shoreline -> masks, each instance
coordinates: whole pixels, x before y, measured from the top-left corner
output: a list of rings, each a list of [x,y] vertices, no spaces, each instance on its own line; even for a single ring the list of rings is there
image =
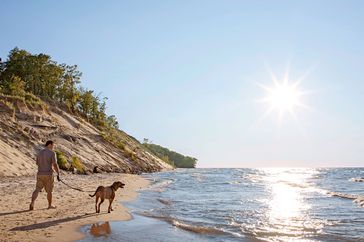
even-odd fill
[[[80,192],[69,188],[63,184],[55,180],[53,195],[53,201],[57,208],[49,210],[46,209],[47,205],[46,193],[44,191],[40,193],[36,202],[34,211],[28,211],[31,194],[35,188],[35,176],[9,177],[0,177],[0,201],[2,205],[0,208],[0,241],[27,241],[27,240],[40,242],[53,240],[58,241],[74,241],[82,239],[86,237],[85,233],[81,232],[81,228],[86,225],[105,221],[123,221],[133,219],[128,209],[121,203],[135,200],[138,195],[138,190],[142,189],[148,186],[150,182],[146,179],[138,175],[115,173],[101,173],[103,174],[82,175],[62,174],[61,178],[69,184],[87,191],[95,190],[100,185],[107,186],[111,185],[114,181],[120,180],[126,184],[125,188],[116,191],[116,197],[113,203],[114,211],[109,214],[107,213],[108,199],[101,206],[101,213],[96,215],[94,205],[95,199],[89,197],[87,192]]]

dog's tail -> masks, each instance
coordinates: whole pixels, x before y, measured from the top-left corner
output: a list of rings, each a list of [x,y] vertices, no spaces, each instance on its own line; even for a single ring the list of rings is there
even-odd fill
[[[95,191],[95,193],[93,195],[89,194],[90,197],[94,197],[96,195],[97,191]]]
[[[93,195],[89,194],[90,197],[94,197],[98,191],[99,189],[99,187],[98,187]]]

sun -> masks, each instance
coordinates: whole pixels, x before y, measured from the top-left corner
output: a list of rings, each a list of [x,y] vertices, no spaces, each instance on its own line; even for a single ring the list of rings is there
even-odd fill
[[[265,101],[269,104],[271,109],[277,110],[280,112],[293,111],[296,107],[301,105],[300,99],[301,95],[301,93],[297,88],[296,86],[287,84],[286,83],[282,83],[275,86],[271,88],[266,88],[267,92],[268,92]]]
[[[279,114],[280,121],[281,121],[287,112],[296,119],[296,113],[299,108],[310,109],[303,101],[303,96],[310,92],[304,91],[299,87],[302,81],[306,75],[301,77],[296,80],[291,80],[289,77],[289,70],[287,70],[283,79],[284,80],[279,81],[271,71],[271,77],[273,82],[271,86],[259,84],[259,86],[265,90],[265,96],[260,101],[266,104],[267,110],[264,117],[275,111]]]

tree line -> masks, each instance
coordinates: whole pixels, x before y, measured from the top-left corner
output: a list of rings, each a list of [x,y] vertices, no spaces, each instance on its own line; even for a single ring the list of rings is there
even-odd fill
[[[169,150],[169,149],[156,144],[151,143],[148,139],[144,139],[143,144],[144,148],[145,147],[155,155],[157,156],[167,163],[179,168],[194,168],[196,167],[197,159],[192,157],[186,156],[185,156],[174,151]]]
[[[45,101],[52,102],[56,102],[60,104],[64,104],[70,112],[80,114],[92,123],[100,126],[118,128],[118,121],[114,115],[108,116],[106,113],[106,97],[101,97],[92,90],[86,89],[80,85],[82,74],[78,69],[76,65],[59,64],[48,55],[44,54],[32,54],[26,51],[18,48],[13,48],[9,53],[6,61],[0,61],[0,92],[4,94],[26,98],[31,94]]]

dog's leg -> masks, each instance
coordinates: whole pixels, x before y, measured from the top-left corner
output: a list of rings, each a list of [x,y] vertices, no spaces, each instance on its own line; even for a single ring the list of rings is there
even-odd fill
[[[98,212],[98,201],[99,197],[100,196],[96,195],[95,208],[97,214]]]
[[[99,204],[98,205],[98,213],[100,213],[100,206],[104,201],[104,197],[101,197],[101,200]]]
[[[109,213],[114,210],[112,208],[112,203],[114,198],[110,198],[109,201],[108,213]]]

